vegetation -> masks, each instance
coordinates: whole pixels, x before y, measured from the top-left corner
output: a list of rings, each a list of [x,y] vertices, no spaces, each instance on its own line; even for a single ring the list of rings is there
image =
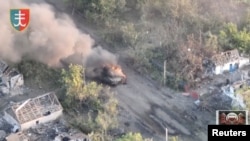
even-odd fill
[[[115,141],[145,141],[140,133],[134,133],[130,132],[124,135],[120,138]]]
[[[84,133],[89,134],[93,132],[92,137],[94,141],[105,140],[110,140],[111,136],[108,135],[107,131],[110,129],[115,128],[117,124],[116,120],[117,110],[117,100],[113,96],[113,95],[109,90],[94,82],[88,82],[88,83],[84,81],[84,68],[79,65],[70,65],[68,70],[62,69],[62,85],[64,89],[65,94],[61,97],[64,108],[70,116],[70,122],[73,126],[78,128],[84,132]]]
[[[250,53],[250,31],[249,31],[245,28],[244,28],[241,30],[238,29],[237,25],[232,23],[227,23],[229,24],[226,24],[223,30],[222,29],[219,36],[221,47],[225,50],[233,49],[237,49],[242,52],[248,54]]]
[[[101,89],[97,84],[93,83],[86,85],[84,83],[84,70],[81,66],[75,65],[70,65],[69,68],[69,70],[67,71],[63,69],[62,72],[62,82],[66,92],[66,98],[64,102],[67,107],[72,107],[70,106],[77,104],[78,106],[77,100],[79,103],[83,103],[90,99],[88,98],[96,99]]]
[[[245,84],[242,88],[236,91],[236,94],[240,96],[242,99],[246,107],[245,106],[244,110],[250,110],[250,94],[249,96],[250,92],[250,87],[246,85]],[[239,106],[241,105],[232,105],[235,106],[231,108],[238,110],[242,109],[243,108]]]
[[[174,136],[170,138],[170,141],[179,141],[179,140],[178,136]]]
[[[111,18],[114,16],[116,16],[116,13],[123,9],[126,4],[126,0],[66,0],[67,3],[71,6],[72,10],[72,12],[77,11],[81,13],[86,17],[96,22],[105,21],[105,19],[110,18]]]
[[[140,133],[136,133],[128,132],[128,133],[115,140],[116,141],[154,141],[151,139],[147,138],[143,138],[141,134]],[[179,141],[179,140],[178,136],[172,136],[174,137],[169,137],[169,140],[172,141]]]
[[[86,19],[96,19],[92,22],[102,26],[104,30],[100,29],[104,39],[112,47],[120,48],[126,49],[130,58],[130,64],[143,74],[149,74],[154,80],[162,81],[163,65],[164,60],[167,60],[167,71],[172,75],[169,77],[176,79],[175,81],[169,81],[168,85],[172,87],[176,87],[176,82],[181,81],[186,81],[192,85],[199,76],[202,71],[202,58],[211,58],[212,55],[218,52],[236,48],[240,51],[246,54],[250,54],[249,44],[250,40],[249,31],[250,24],[249,20],[250,14],[250,2],[245,0],[239,1],[231,1],[223,0],[217,1],[213,0],[211,1],[201,0],[197,1],[187,0],[182,0],[178,1],[174,0],[121,0],[108,0],[104,2],[103,0],[93,0],[89,1],[83,0],[75,0],[67,3],[71,4],[79,3],[73,8],[84,14]]]
[[[31,84],[29,85],[33,85],[34,84],[40,87],[40,88],[44,86],[50,89],[51,88],[55,88],[59,86],[60,86],[60,82],[58,80],[60,79],[61,75],[61,71],[58,69],[52,68],[42,63],[36,62],[38,61],[28,60],[24,60],[17,64],[17,66],[18,70],[23,74],[26,81],[24,82],[26,83],[31,82],[27,80],[32,80]]]

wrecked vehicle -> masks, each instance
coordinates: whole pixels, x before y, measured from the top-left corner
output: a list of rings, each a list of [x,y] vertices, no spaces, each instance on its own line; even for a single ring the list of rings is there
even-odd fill
[[[120,84],[126,84],[127,82],[127,78],[125,74],[123,72],[120,66],[116,65],[113,65],[107,64],[100,67],[98,68],[86,69],[85,74],[86,72],[86,78],[92,79],[99,82],[112,86],[116,86]]]
[[[101,64],[95,65],[90,65],[84,66],[85,70],[84,69],[85,77],[86,79],[109,85],[110,86],[116,86],[120,84],[126,84],[127,82],[127,78],[123,71],[122,70],[121,66],[114,64],[106,63],[102,65]],[[64,67],[68,67],[70,63],[65,60],[60,60],[62,64]]]

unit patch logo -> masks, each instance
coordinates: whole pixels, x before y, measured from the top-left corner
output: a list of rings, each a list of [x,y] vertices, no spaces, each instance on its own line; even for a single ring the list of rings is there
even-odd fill
[[[13,28],[14,26],[14,29],[18,31],[22,31],[28,27],[30,19],[30,10],[28,9],[10,9],[10,21]]]

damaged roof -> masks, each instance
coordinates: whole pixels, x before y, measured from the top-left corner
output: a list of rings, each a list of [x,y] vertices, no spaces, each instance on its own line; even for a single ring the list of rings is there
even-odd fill
[[[222,52],[221,54],[217,54],[212,57],[212,61],[213,61],[215,65],[222,65],[230,62],[233,61],[240,59],[240,57],[239,53],[237,49],[233,49],[235,50],[225,51],[227,52]]]
[[[55,112],[62,110],[62,107],[56,96],[54,92],[50,92],[34,98],[26,100],[26,101],[19,103],[14,103],[12,107],[11,106],[11,111],[8,111],[9,115],[10,114],[21,124],[34,120],[47,115],[49,114],[53,114]]]
[[[8,68],[8,64],[5,62],[1,60],[0,61],[0,74],[4,73],[4,71]]]

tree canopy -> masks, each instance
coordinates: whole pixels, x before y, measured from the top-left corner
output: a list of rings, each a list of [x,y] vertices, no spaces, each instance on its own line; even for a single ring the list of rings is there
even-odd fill
[[[69,67],[69,68],[67,71],[63,69],[62,72],[62,83],[65,90],[66,97],[65,101],[67,104],[65,105],[73,105],[78,103],[76,102],[85,102],[88,100],[93,100],[97,102],[98,102],[98,96],[101,90],[102,90],[102,86],[94,82],[86,83],[85,84],[84,77],[84,69],[82,66],[78,65],[72,65],[72,63]]]
[[[219,38],[220,43],[221,47],[225,50],[233,49],[237,49],[242,52],[249,54],[250,52],[250,32],[245,28],[244,28],[241,30],[238,29],[237,25],[232,23],[229,23],[225,25],[223,30],[220,31]]]
[[[120,138],[115,141],[144,141],[142,135],[139,133],[134,133],[130,132],[126,134]]]

